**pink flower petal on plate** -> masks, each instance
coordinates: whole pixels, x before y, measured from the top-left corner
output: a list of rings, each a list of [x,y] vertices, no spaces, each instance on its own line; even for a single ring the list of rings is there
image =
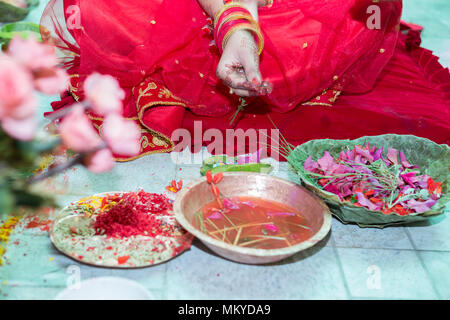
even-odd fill
[[[414,199],[412,199],[406,202],[409,208],[413,210],[417,213],[423,213],[430,210],[431,207],[435,205],[437,201],[434,199],[430,199],[426,201],[422,202],[418,201]]]
[[[417,186],[421,188],[422,189],[427,189],[428,185],[428,181],[430,177],[429,175],[420,175],[415,177],[416,179],[415,184],[416,182]]]
[[[359,146],[355,146],[355,152],[360,155],[365,157],[369,162],[373,162],[374,160],[373,156],[371,155],[369,151],[361,148]]]
[[[325,172],[332,172],[334,168],[336,165],[333,158],[329,152],[325,150],[324,155],[324,156],[317,161],[317,162],[322,170]]]
[[[356,192],[357,200],[359,204],[369,209],[370,210],[376,211],[380,209],[379,206],[376,205],[369,200],[360,192]]]
[[[376,161],[382,158],[383,149],[382,147],[378,149],[374,152],[373,157],[374,161]]]
[[[401,174],[400,177],[409,185],[414,187],[414,182],[416,181],[415,176],[418,172],[414,171],[415,172],[408,172],[404,174]]]
[[[387,159],[393,164],[397,165],[399,164],[398,159],[398,150],[392,148],[388,148]]]
[[[399,154],[401,163],[404,168],[410,168],[414,167],[407,159],[404,153],[400,151]]]
[[[304,165],[304,169],[309,172],[314,172],[318,167],[318,163],[313,160],[311,154],[305,161]]]
[[[325,191],[333,193],[340,196],[341,194],[341,193],[338,188],[334,185],[332,184],[327,185],[324,189]]]

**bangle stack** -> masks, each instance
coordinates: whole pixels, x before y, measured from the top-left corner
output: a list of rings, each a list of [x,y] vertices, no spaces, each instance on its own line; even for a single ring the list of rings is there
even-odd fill
[[[261,54],[264,46],[264,40],[259,26],[250,13],[246,8],[237,2],[227,1],[225,5],[216,13],[214,21],[214,36],[215,42],[221,54],[222,53],[230,37],[238,30],[245,30],[250,31],[254,35],[258,48],[258,54]]]

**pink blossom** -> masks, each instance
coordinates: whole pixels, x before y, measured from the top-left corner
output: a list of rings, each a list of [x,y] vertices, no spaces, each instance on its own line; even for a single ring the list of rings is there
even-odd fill
[[[33,115],[31,117],[20,119],[8,118],[2,119],[2,127],[5,132],[14,138],[24,141],[28,141],[33,139],[35,134],[36,128],[36,121]]]
[[[141,134],[138,126],[133,121],[127,120],[117,114],[111,114],[106,117],[102,129],[102,134],[112,151],[116,154],[127,156],[133,156],[139,154],[140,150],[140,140]]]
[[[59,69],[54,69],[39,75],[34,82],[36,89],[44,93],[49,95],[53,95],[61,93],[65,91],[69,86],[69,77],[65,70]]]
[[[5,2],[13,5],[17,7],[23,8],[27,8],[27,4],[26,0],[4,0],[1,2]]]
[[[3,130],[13,137],[20,140],[30,140],[34,137],[35,127],[34,113],[36,108],[37,102],[33,91],[31,74],[26,71],[23,67],[7,56],[2,56],[0,59],[0,119]]]
[[[88,155],[85,159],[84,165],[92,172],[95,173],[103,173],[112,170],[115,164],[112,153],[108,148],[105,148]]]
[[[11,41],[8,47],[8,53],[17,61],[23,65],[29,68],[33,71],[38,71],[42,69],[50,69],[55,68],[58,62],[53,47],[41,43],[37,41],[35,37],[31,36],[27,39],[24,39],[16,35]]]
[[[125,97],[125,92],[121,89],[117,80],[113,77],[109,75],[102,75],[98,73],[93,73],[84,81],[84,89],[87,100],[92,104],[92,108],[94,112],[100,115],[106,115],[110,113],[121,113],[122,101]]]
[[[101,145],[102,141],[93,127],[91,122],[85,113],[83,107],[78,104],[71,106],[72,109],[68,115],[62,120],[59,130],[63,142],[68,148],[76,152],[86,152],[91,151]]]
[[[7,117],[23,118],[29,116],[34,113],[35,105],[31,102],[36,102],[33,98],[33,93],[32,78],[30,73],[10,58],[6,56],[0,56],[0,119]]]

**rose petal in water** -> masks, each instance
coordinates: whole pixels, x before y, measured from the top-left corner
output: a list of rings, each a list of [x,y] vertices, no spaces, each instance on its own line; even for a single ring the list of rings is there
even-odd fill
[[[217,220],[218,219],[222,219],[223,216],[222,215],[219,211],[217,211],[208,216],[209,219]]]
[[[278,232],[278,228],[275,225],[271,224],[267,224],[266,226],[265,224],[265,229],[275,233]]]
[[[232,200],[228,198],[224,198],[226,199],[223,199],[223,203],[225,208],[227,209],[236,210],[240,209],[240,206]]]

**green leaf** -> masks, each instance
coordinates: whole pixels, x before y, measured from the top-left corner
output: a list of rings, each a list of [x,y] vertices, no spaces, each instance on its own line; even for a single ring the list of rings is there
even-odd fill
[[[26,39],[32,35],[39,41],[42,41],[39,25],[29,22],[16,22],[18,23],[13,23],[5,25],[0,30],[0,44],[7,46],[10,40],[16,36],[19,36]]]

